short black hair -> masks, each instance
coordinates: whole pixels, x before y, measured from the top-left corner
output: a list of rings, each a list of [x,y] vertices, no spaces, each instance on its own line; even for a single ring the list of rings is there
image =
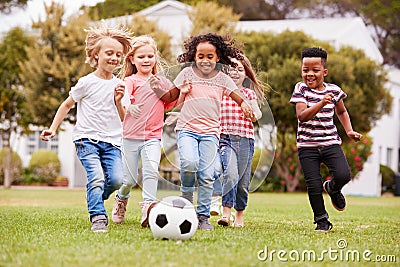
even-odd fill
[[[307,48],[302,51],[301,55],[301,59],[309,57],[317,57],[321,58],[322,63],[324,66],[324,67],[326,66],[327,58],[327,52],[323,49],[319,47],[310,47],[312,48]]]

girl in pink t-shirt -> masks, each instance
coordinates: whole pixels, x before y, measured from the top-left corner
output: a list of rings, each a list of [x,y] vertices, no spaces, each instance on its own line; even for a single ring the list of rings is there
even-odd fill
[[[224,95],[229,96],[239,105],[243,113],[247,117],[253,116],[253,111],[231,78],[221,70],[228,65],[234,65],[230,58],[242,57],[238,48],[234,47],[233,41],[213,33],[209,33],[190,37],[184,44],[185,52],[178,57],[178,62],[186,64],[174,81],[175,87],[166,93],[156,88],[152,89],[164,100],[173,99],[176,94],[176,88],[180,90],[180,94],[177,105],[182,107],[176,124],[177,141],[180,158],[180,172],[182,196],[193,202],[193,194],[196,177],[198,184],[197,213],[199,221],[198,229],[213,230],[213,226],[209,223],[211,198],[213,189],[215,161],[218,157],[218,148],[220,129],[220,112],[221,102]]]
[[[157,73],[157,49],[155,41],[150,36],[140,36],[134,38],[131,51],[128,54],[122,70],[124,81],[130,97],[130,103],[126,103],[127,108],[127,112],[123,122],[123,146],[125,159],[124,162],[124,181],[115,198],[115,204],[112,213],[112,220],[116,223],[122,223],[125,217],[126,207],[132,186],[136,184],[138,180],[138,169],[140,158],[142,162],[142,169],[143,183],[142,192],[143,202],[139,203],[142,208],[142,214],[141,225],[146,228],[148,225],[147,217],[149,208],[155,203],[158,180],[158,169],[160,161],[161,151],[161,139],[164,115],[164,111],[173,107],[174,101],[170,103],[159,99],[150,87],[156,82],[161,90],[169,90],[173,85],[169,80],[161,76],[155,76]]]

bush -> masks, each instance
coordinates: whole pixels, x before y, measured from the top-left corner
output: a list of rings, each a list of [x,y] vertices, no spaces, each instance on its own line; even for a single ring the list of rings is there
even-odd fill
[[[41,149],[33,153],[29,165],[29,171],[26,173],[29,178],[30,182],[34,183],[34,182],[46,184],[51,185],[56,179],[59,174],[61,167],[60,162],[56,153],[50,150]]]
[[[380,172],[382,176],[382,192],[391,192],[393,191],[394,177],[395,173],[390,167],[381,164],[380,167]]]
[[[14,151],[13,151],[12,155],[11,164],[13,171],[13,175],[11,183],[12,181],[16,182],[20,179],[21,175],[22,167],[22,161],[19,155]],[[4,148],[0,150],[0,184],[4,184],[4,170],[8,167],[7,156],[9,152],[9,148]]]

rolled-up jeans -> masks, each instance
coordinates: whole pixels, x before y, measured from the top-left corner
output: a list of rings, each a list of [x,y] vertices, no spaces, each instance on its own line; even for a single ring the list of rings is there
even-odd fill
[[[138,171],[140,159],[142,163],[142,175],[143,179],[142,194],[143,201],[153,201],[157,199],[156,197],[158,182],[158,170],[161,154],[161,141],[158,139],[142,140],[138,140],[123,138],[124,164],[124,178],[122,186],[118,191],[118,197],[121,199],[125,199],[130,197],[130,192],[132,188],[138,181]]]
[[[196,178],[198,183],[197,214],[210,217],[210,206],[213,189],[215,165],[215,161],[218,156],[218,139],[216,135],[212,135],[200,134],[184,130],[177,131],[177,141],[180,158],[180,164],[181,192],[184,193],[193,192]]]
[[[220,150],[223,169],[222,190],[223,188],[222,202],[222,206],[227,207],[233,207],[238,211],[242,211],[247,207],[248,199],[248,190],[250,182],[251,170],[251,164],[254,152],[254,140],[249,138],[243,137],[236,135],[221,135],[220,144]]]
[[[121,186],[123,179],[123,167],[120,147],[107,142],[92,140],[87,138],[83,138],[78,140],[74,141],[78,157],[86,171],[88,181],[86,187],[86,195],[88,210],[91,218],[97,215],[104,215],[108,217],[104,205],[104,200],[108,199],[111,194]]]
[[[330,185],[331,190],[335,192],[341,190],[343,186],[351,180],[350,168],[346,158],[340,146],[341,145],[331,145],[329,146],[305,147],[299,147],[298,152],[299,158],[306,184],[310,204],[314,214],[314,221],[316,222],[322,219],[328,219],[328,214],[326,211],[322,194],[323,192],[323,178],[321,175],[321,163],[324,163],[328,168],[332,175],[332,179]]]

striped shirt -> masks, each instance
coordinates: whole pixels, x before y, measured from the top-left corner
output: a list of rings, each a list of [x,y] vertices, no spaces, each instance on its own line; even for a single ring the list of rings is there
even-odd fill
[[[328,93],[332,93],[334,96],[332,103],[326,104],[311,120],[304,122],[298,121],[297,138],[297,147],[305,147],[326,146],[336,144],[341,144],[341,139],[334,124],[334,111],[336,103],[348,96],[339,87],[333,84],[325,83],[325,90],[321,91],[311,89],[307,87],[305,83],[300,82],[295,85],[293,93],[290,100],[290,103],[295,104],[300,102],[305,103],[308,108],[323,100],[324,96]]]
[[[221,108],[221,133],[225,134],[238,135],[242,137],[254,139],[254,129],[252,121],[244,116],[239,105],[230,97],[224,96],[222,101]],[[240,91],[248,100],[256,100],[257,96],[253,90],[246,88],[241,88]]]

